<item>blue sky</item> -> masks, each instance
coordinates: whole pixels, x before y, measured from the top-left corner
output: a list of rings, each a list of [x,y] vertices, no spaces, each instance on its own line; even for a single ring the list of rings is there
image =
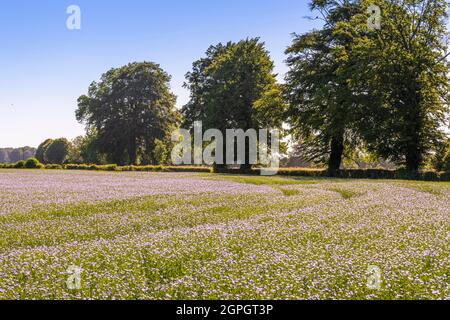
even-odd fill
[[[231,40],[236,41],[248,37],[259,37],[264,41],[276,65],[276,70],[281,81],[286,70],[284,50],[291,42],[293,32],[300,33],[308,31],[319,24],[303,18],[309,14],[307,0],[90,0],[1,0],[0,16],[0,147],[36,146],[47,138],[67,137],[71,139],[84,133],[84,127],[76,121],[74,114],[78,97],[85,93],[90,83],[100,77],[102,73],[113,67],[118,67],[133,61],[152,61],[160,64],[172,77],[171,89],[178,97],[178,107],[187,101],[189,94],[182,86],[185,73],[190,70],[193,61],[201,57],[210,45]],[[73,4],[81,7],[81,30],[70,31],[66,27],[67,7]]]

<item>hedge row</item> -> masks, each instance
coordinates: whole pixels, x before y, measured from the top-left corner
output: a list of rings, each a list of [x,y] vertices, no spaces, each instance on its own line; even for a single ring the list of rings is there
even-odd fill
[[[289,176],[313,177],[326,177],[328,172],[324,169],[318,169],[298,168],[280,168],[278,171],[278,175]]]
[[[111,171],[128,172],[132,171],[149,172],[201,172],[210,173],[211,169],[208,167],[186,166],[119,166],[114,164],[102,165],[80,164],[67,164],[63,165],[55,164],[51,164],[43,165],[30,160],[26,161],[20,161],[14,164],[0,164],[0,169],[26,169],[71,170],[96,171]],[[30,164],[34,162],[34,166]]]
[[[336,176],[340,178],[363,179],[384,179],[407,180],[434,181],[450,181],[450,172],[423,171],[417,172],[413,172],[405,170],[341,170],[337,172]]]
[[[15,164],[0,164],[0,168],[27,168],[67,170],[113,171],[124,172],[136,171],[141,172],[196,172],[211,173],[212,169],[208,167],[194,166],[118,166],[114,164],[104,165],[76,164],[57,165],[47,164],[45,166],[31,159],[25,161],[20,161]],[[338,170],[332,177],[346,179],[385,179],[408,180],[435,181],[450,181],[450,172],[438,172],[432,171],[412,172],[404,170],[391,170],[370,169],[366,170]],[[307,177],[315,178],[322,177],[329,177],[327,170],[321,169],[293,168],[280,168],[277,174],[282,176]],[[234,170],[226,170],[219,173],[239,174],[241,172]],[[258,169],[253,169],[251,173],[256,175],[260,173]]]
[[[28,160],[24,161],[22,160],[17,162],[13,164],[0,164],[0,168],[4,168],[8,169],[12,168],[19,169],[43,169],[44,165],[39,162],[36,158],[29,158]]]
[[[355,170],[339,170],[334,173],[332,177],[346,179],[379,179],[408,180],[431,181],[450,181],[450,172],[423,171],[419,172],[413,172],[405,170],[393,170],[371,169],[363,170],[357,169]],[[327,170],[323,169],[286,168],[282,168],[278,171],[278,175],[304,177],[330,177]],[[255,174],[259,174],[259,170],[254,170]]]
[[[210,173],[211,169],[207,167],[181,166],[180,167],[176,166],[119,166],[114,164],[102,165],[76,164],[66,164],[63,169],[70,170],[80,170],[103,171],[132,171],[155,172],[205,172]]]
[[[347,170],[338,170],[332,175],[325,169],[295,168],[281,168],[277,171],[279,176],[303,177],[318,178],[329,178],[329,177],[345,179],[375,179],[398,180],[438,181],[450,181],[450,172],[423,171],[419,172],[412,172],[404,170],[393,170],[373,169],[361,170],[363,169]],[[223,169],[215,173],[229,174],[241,174],[243,173],[236,169],[230,170]],[[261,171],[258,169],[253,169],[246,174],[259,175]]]

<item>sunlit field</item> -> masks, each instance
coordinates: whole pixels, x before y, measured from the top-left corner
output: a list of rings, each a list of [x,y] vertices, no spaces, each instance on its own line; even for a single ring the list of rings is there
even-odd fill
[[[450,299],[450,183],[314,179],[236,176],[184,173],[137,173],[0,170],[0,299]],[[369,288],[367,271],[370,266],[377,266],[383,273],[380,289]],[[81,267],[81,289],[69,290],[67,282],[72,266]]]

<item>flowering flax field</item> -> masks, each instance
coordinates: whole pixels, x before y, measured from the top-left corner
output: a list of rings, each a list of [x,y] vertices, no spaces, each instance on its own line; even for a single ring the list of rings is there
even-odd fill
[[[308,179],[292,179],[277,177],[255,177],[181,173],[137,173],[0,170],[0,299],[450,299],[450,184],[421,182]],[[381,280],[377,288],[368,285],[368,269],[372,266],[379,267]],[[80,286],[74,289],[66,284],[73,266],[80,269]]]

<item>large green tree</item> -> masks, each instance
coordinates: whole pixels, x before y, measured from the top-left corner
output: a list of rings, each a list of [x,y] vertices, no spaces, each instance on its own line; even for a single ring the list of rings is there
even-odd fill
[[[76,113],[77,119],[87,125],[88,132],[96,132],[96,142],[100,152],[105,153],[110,161],[121,165],[142,163],[148,160],[155,146],[155,141],[170,141],[170,134],[178,124],[179,116],[175,108],[176,97],[170,91],[169,86],[170,76],[155,63],[144,62],[142,63],[132,63],[120,68],[112,69],[104,74],[99,82],[92,83],[87,94],[82,96],[78,99],[78,109]]]
[[[106,164],[105,155],[99,151],[99,147],[98,140],[96,134],[92,132],[88,132],[85,136],[80,136],[76,138],[72,141],[72,146],[70,156],[70,162],[73,163],[100,164]]]
[[[353,126],[356,115],[354,111],[358,102],[349,86],[348,78],[338,75],[340,65],[338,47],[342,46],[346,47],[350,46],[350,41],[342,37],[335,37],[335,31],[341,21],[350,21],[359,9],[357,1],[349,1],[315,0],[310,3],[311,10],[318,13],[323,22],[323,28],[299,35],[295,35],[292,45],[285,51],[288,55],[287,63],[290,69],[286,77],[286,94],[289,105],[287,113],[287,119],[291,126],[293,136],[301,141],[302,149],[302,156],[309,160],[321,163],[327,163],[331,174],[340,168],[342,162],[345,149],[355,145],[358,140]]]
[[[35,156],[38,161],[45,164],[46,162],[45,155],[46,149],[47,151],[48,146],[52,144],[54,140],[52,139],[47,139],[39,145],[36,152]]]
[[[369,148],[384,158],[391,159],[413,171],[418,170],[431,151],[441,144],[444,134],[442,130],[448,116],[449,96],[449,86],[448,39],[446,24],[448,2],[444,0],[362,0],[360,13],[349,21],[341,22],[335,34],[348,40],[352,45],[348,47],[340,46],[340,64],[339,76],[351,79],[350,84],[352,91],[360,97],[360,113],[359,129]],[[367,22],[374,4],[381,9],[381,28],[372,28]]]
[[[55,139],[46,149],[44,155],[45,163],[59,164],[63,164],[68,158],[70,151],[71,145],[69,141],[65,138]]]
[[[284,105],[280,86],[276,81],[276,76],[274,72],[274,65],[264,44],[256,38],[243,40],[236,43],[230,42],[226,44],[220,43],[209,48],[206,52],[206,56],[193,64],[193,70],[186,75],[185,87],[191,91],[191,98],[189,102],[182,110],[185,120],[185,125],[192,126],[194,121],[203,121],[203,130],[213,129],[221,130],[225,137],[225,129],[243,129],[243,130],[273,127],[281,127],[281,121]],[[250,166],[248,154],[249,149],[247,144],[246,160],[242,170],[248,170]]]

